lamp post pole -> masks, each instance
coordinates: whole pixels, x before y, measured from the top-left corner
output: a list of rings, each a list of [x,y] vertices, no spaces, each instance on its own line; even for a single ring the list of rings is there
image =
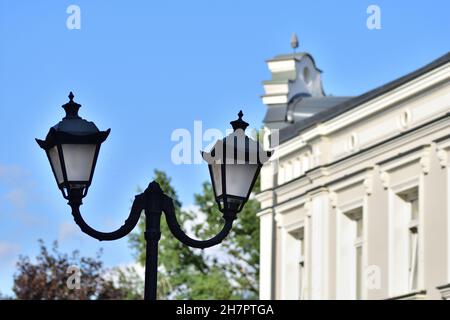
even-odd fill
[[[158,257],[158,246],[161,235],[160,224],[161,216],[160,199],[161,195],[159,185],[155,184],[149,188],[146,201],[146,229],[145,233],[146,247],[146,258],[144,299],[153,300],[157,300],[157,279]]]
[[[203,152],[203,157],[208,163],[216,201],[223,216],[224,224],[221,231],[209,240],[198,240],[190,238],[182,229],[178,223],[173,202],[169,196],[165,195],[157,182],[153,181],[144,192],[135,196],[130,213],[124,224],[116,230],[111,232],[101,232],[94,229],[83,219],[80,210],[82,199],[86,196],[91,183],[101,143],[105,141],[110,131],[99,131],[93,122],[89,122],[78,116],[78,110],[81,106],[73,101],[74,96],[71,91],[69,97],[70,101],[63,106],[67,115],[55,126],[51,128],[45,140],[37,140],[38,144],[45,150],[51,165],[57,184],[72,210],[72,215],[76,223],[84,233],[100,241],[111,241],[125,237],[134,229],[143,211],[145,215],[146,260],[144,300],[156,300],[157,293],[158,246],[161,235],[160,220],[163,214],[173,236],[187,246],[204,249],[221,243],[229,233],[234,221],[248,199],[262,165],[270,156],[271,152],[262,152],[258,142],[248,138],[244,132],[248,124],[242,120],[243,113],[239,112],[239,119],[231,122],[235,132],[223,140],[219,140],[210,153]],[[233,155],[226,158],[226,149],[231,148]]]

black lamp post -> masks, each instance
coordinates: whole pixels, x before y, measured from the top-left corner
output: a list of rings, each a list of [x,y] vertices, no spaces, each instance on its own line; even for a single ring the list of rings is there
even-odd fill
[[[195,240],[186,235],[181,229],[176,217],[172,199],[163,193],[157,182],[153,181],[143,193],[136,195],[129,216],[123,226],[112,232],[99,232],[88,225],[81,216],[80,209],[82,199],[86,196],[91,183],[101,143],[105,141],[110,131],[99,131],[93,122],[88,122],[78,116],[78,110],[81,106],[73,101],[74,96],[71,91],[69,95],[70,101],[62,106],[66,111],[66,115],[61,122],[51,128],[45,140],[35,140],[46,152],[58,186],[71,207],[74,220],[83,232],[100,241],[119,239],[129,234],[134,228],[139,220],[142,210],[146,217],[146,229],[145,234],[146,246],[145,293],[144,300],[155,300],[157,287],[158,244],[161,235],[160,228],[160,219],[163,212],[170,230],[177,239],[186,245],[197,248],[207,248],[220,243],[228,234],[237,215],[242,209],[248,198],[263,164],[271,156],[271,152],[264,152],[259,143],[247,137],[244,132],[248,124],[242,120],[243,113],[239,112],[239,119],[231,122],[234,132],[222,140],[218,141],[210,153],[202,152],[203,157],[208,163],[216,199],[225,222],[221,231],[215,236],[208,240]]]

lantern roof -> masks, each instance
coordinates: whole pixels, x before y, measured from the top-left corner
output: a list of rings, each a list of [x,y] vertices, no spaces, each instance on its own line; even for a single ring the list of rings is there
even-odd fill
[[[101,143],[105,141],[110,132],[110,129],[101,132],[94,123],[81,118],[78,114],[78,110],[82,106],[73,100],[74,96],[71,91],[68,97],[70,101],[62,106],[66,113],[65,117],[57,124],[50,129],[45,140],[36,139],[37,143],[44,149],[47,150],[55,145],[59,143]]]
[[[238,115],[238,119],[230,122],[234,130],[233,132],[221,140],[217,141],[209,153],[202,151],[202,155],[205,161],[209,164],[217,163],[234,164],[257,164],[262,165],[269,159],[272,154],[272,151],[264,151],[260,143],[249,137],[245,133],[248,123],[242,120],[243,114],[241,110]]]

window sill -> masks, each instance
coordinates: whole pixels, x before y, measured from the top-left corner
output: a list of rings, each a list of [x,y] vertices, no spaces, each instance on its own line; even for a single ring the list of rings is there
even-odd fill
[[[426,299],[426,290],[418,290],[409,293],[392,297],[387,299],[388,300],[422,300]]]
[[[437,288],[440,292],[443,300],[450,300],[450,283],[442,286],[438,286]]]

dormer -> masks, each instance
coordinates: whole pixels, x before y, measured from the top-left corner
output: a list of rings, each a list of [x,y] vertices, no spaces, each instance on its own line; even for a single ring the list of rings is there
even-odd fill
[[[267,61],[268,67],[272,75],[272,79],[263,82],[265,94],[262,97],[263,103],[270,107],[272,105],[287,104],[294,96],[319,97],[323,97],[324,95],[321,78],[321,70],[316,67],[314,60],[310,54],[306,53],[295,53],[287,55],[279,55]]]
[[[346,101],[352,97],[344,97],[326,96],[323,89],[321,76],[322,72],[316,65],[312,56],[307,53],[294,53],[298,46],[298,41],[297,37],[294,33],[291,39],[291,48],[295,51],[292,54],[278,55],[266,62],[271,73],[271,80],[263,82],[264,89],[265,93],[262,98],[263,103],[268,107],[263,121],[265,128],[269,130],[286,128],[294,124],[305,120],[317,114],[333,107]]]

